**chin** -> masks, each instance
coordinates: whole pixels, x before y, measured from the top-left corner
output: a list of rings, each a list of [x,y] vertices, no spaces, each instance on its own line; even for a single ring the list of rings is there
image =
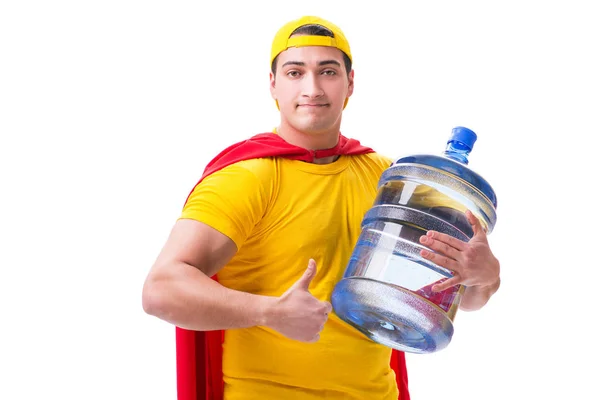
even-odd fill
[[[330,124],[324,125],[307,125],[301,124],[297,126],[297,129],[304,133],[311,135],[317,135],[325,133],[331,130],[334,127]]]
[[[315,120],[311,119],[306,119],[299,121],[295,124],[295,128],[307,134],[313,134],[315,135],[324,133],[330,131],[335,128],[335,122],[328,120],[327,121],[320,119]]]

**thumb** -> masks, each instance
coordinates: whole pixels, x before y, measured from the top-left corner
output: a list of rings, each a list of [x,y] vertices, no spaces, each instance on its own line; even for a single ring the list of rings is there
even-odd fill
[[[307,268],[302,276],[294,285],[295,288],[302,289],[308,291],[308,289],[312,280],[316,274],[316,262],[312,259],[310,259]]]
[[[479,220],[470,210],[466,210],[466,214],[468,221],[471,225],[474,233],[473,237],[477,237],[483,241],[487,241],[487,237],[486,233]]]

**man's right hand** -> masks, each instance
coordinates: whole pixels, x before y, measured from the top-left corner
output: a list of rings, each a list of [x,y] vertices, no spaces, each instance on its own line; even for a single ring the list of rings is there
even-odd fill
[[[324,326],[332,309],[331,303],[325,301],[321,301],[314,297],[309,291],[309,287],[310,283],[316,274],[316,262],[311,259],[306,270],[301,278],[292,285],[281,297],[277,298],[273,307],[271,308],[267,322],[267,326],[277,331],[291,339],[307,342],[314,342],[318,341],[320,337],[320,333]]]

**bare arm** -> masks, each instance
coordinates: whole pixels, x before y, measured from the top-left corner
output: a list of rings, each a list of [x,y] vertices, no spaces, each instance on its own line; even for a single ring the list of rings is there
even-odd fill
[[[460,309],[467,311],[473,311],[482,308],[499,288],[500,284],[500,265],[498,260],[493,254],[489,246],[486,234],[477,218],[468,210],[466,216],[473,228],[474,234],[470,241],[466,243],[443,233],[429,231],[427,235],[420,238],[420,242],[436,252],[422,250],[420,255],[453,272],[455,276],[433,286],[433,291],[443,291],[454,285],[461,284],[467,286],[460,304]]]
[[[232,329],[256,326],[267,326],[294,340],[313,342],[317,340],[331,310],[331,304],[317,299],[308,291],[309,285],[316,274],[316,263],[310,259],[306,272],[282,295],[278,297],[256,295],[230,289],[211,279],[234,255],[237,249],[233,241],[213,228],[196,220],[178,220],[144,283],[142,298],[143,308],[148,313],[182,328],[199,331]]]
[[[483,307],[488,301],[495,292],[499,289],[500,283],[500,279],[499,276],[496,283],[486,286],[471,286],[467,287],[462,297],[460,305],[460,309],[466,311],[474,311],[479,309]]]
[[[144,283],[142,294],[142,302],[145,312],[185,329],[196,330],[215,330],[247,327],[267,324],[267,311],[275,298],[250,294],[229,289],[210,278],[220,270],[235,255],[237,248],[232,240],[210,226],[194,220],[181,219],[177,221],[155,263],[152,267]]]

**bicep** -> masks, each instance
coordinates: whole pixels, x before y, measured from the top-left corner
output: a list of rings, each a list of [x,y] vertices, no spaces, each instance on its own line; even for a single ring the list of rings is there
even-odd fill
[[[154,267],[157,271],[174,264],[182,263],[190,265],[200,270],[208,276],[212,276],[225,266],[237,252],[237,248],[232,239],[208,225],[202,222],[190,219],[179,219],[173,227],[166,242],[158,256]]]

